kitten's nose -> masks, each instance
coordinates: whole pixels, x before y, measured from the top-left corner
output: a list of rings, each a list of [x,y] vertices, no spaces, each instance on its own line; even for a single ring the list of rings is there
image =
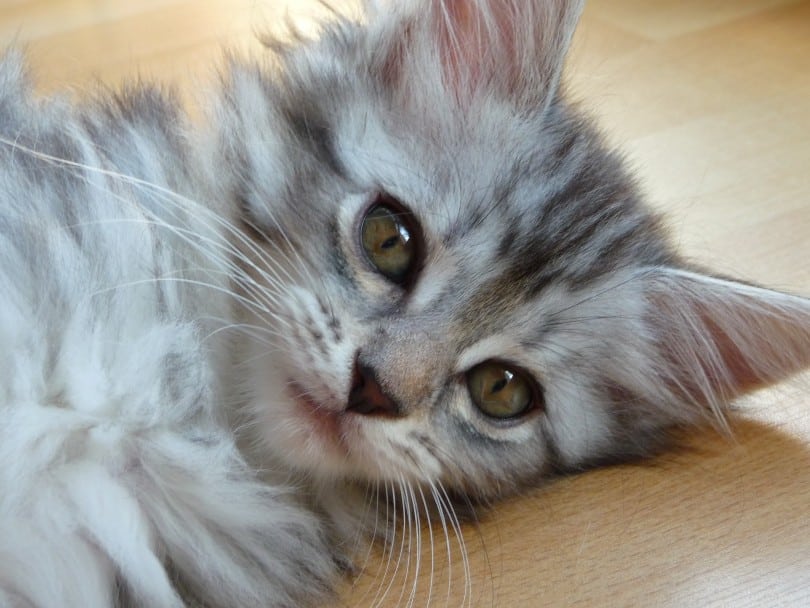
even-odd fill
[[[386,393],[376,378],[376,374],[373,368],[362,363],[356,358],[353,373],[352,384],[348,400],[347,411],[369,416],[398,416],[400,412],[400,407],[392,397]]]

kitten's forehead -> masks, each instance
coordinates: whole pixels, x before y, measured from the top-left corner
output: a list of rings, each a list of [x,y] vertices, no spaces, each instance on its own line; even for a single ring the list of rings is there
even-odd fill
[[[545,312],[575,304],[574,294],[568,302],[543,297],[554,287],[559,293],[582,294],[618,270],[666,263],[670,256],[656,218],[641,206],[618,157],[606,149],[587,123],[557,100],[537,115],[519,114],[502,103],[482,104],[476,117],[447,115],[440,103],[431,115],[413,116],[387,103],[368,82],[354,78],[351,86],[333,85],[327,98],[312,96],[312,83],[300,90],[309,97],[305,104],[288,97],[286,105],[298,111],[291,144],[294,154],[314,147],[306,163],[298,162],[295,174],[305,180],[298,196],[320,183],[319,192],[308,198],[308,208],[318,212],[302,222],[293,218],[302,212],[299,198],[291,197],[289,230],[309,234],[315,225],[332,233],[330,218],[336,218],[342,235],[353,242],[360,216],[377,192],[388,192],[413,213],[426,240],[419,278],[407,299],[407,311],[415,316],[440,315],[451,330],[458,347],[486,334],[496,334],[506,329],[526,303],[534,305],[534,316],[522,315],[521,337],[531,341],[542,331]],[[327,247],[322,254],[332,260]]]
[[[557,280],[580,286],[597,281],[617,268],[665,263],[670,258],[654,217],[642,208],[618,157],[606,149],[593,129],[554,94],[548,103],[539,104],[534,110],[498,96],[484,96],[461,112],[440,88],[421,87],[412,94],[436,98],[411,105],[409,96],[394,95],[396,85],[378,78],[363,45],[349,34],[325,42],[318,52],[300,56],[286,77],[291,80],[279,89],[286,108],[294,109],[292,152],[314,146],[313,180],[337,173],[358,192],[386,191],[414,213],[427,239],[425,273],[434,272],[437,284],[414,295],[424,303],[463,282],[475,310],[533,297]],[[329,195],[312,202],[325,217],[334,212]]]

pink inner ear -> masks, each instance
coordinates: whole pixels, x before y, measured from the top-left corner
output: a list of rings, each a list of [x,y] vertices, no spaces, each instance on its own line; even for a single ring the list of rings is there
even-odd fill
[[[516,50],[517,33],[515,24],[519,14],[511,0],[499,0],[488,2],[477,2],[473,0],[446,0],[433,3],[432,7],[437,39],[443,68],[448,85],[461,100],[467,99],[480,87],[496,80],[504,92],[513,92],[517,85],[520,68]]]
[[[750,355],[746,356],[742,345],[738,345],[722,328],[719,322],[714,319],[710,311],[704,310],[698,305],[696,309],[706,330],[707,344],[713,345],[718,357],[713,359],[710,352],[699,353],[698,362],[717,393],[732,398],[767,384],[770,379],[763,369],[758,369]],[[767,345],[762,336],[752,336],[747,346],[749,350],[753,345],[762,356],[768,350]]]
[[[745,393],[782,380],[810,366],[810,301],[759,288],[693,275],[676,275],[649,294],[652,304],[650,322],[666,367],[664,380],[671,389],[698,403],[715,407]]]
[[[476,97],[493,97],[508,101],[522,109],[543,111],[557,87],[560,72],[582,5],[582,0],[421,0],[407,4],[411,7],[396,22],[396,30],[387,31],[378,66],[384,82],[408,96],[419,93],[422,85],[439,80],[461,108],[469,107]],[[433,86],[429,91],[432,104],[440,92]]]

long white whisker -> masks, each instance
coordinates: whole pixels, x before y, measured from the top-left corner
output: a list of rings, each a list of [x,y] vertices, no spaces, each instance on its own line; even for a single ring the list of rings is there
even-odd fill
[[[202,338],[203,343],[210,340],[220,333],[232,331],[236,331],[265,346],[272,349],[280,346],[266,338],[257,334],[265,334],[273,338],[283,338],[281,333],[273,331],[266,327],[251,324],[239,323],[229,323],[225,320],[217,317],[203,317],[203,319],[208,319],[222,322],[223,325],[213,330]]]
[[[393,576],[386,586],[394,551],[397,535],[397,527],[398,523],[397,512],[396,494],[392,481],[390,484],[386,481],[386,501],[391,507],[391,527],[393,531],[393,535],[390,542],[390,550],[387,557],[385,567],[380,585],[375,595],[372,606],[377,607],[381,606],[393,583]],[[391,489],[390,496],[388,490],[390,486]]]
[[[402,562],[403,554],[405,555],[405,572],[403,578],[403,584],[396,605],[399,606],[404,596],[406,585],[410,571],[413,537],[413,527],[412,514],[406,490],[406,481],[401,473],[399,476],[399,496],[404,517],[403,524],[408,524],[403,526],[403,535],[400,554],[397,566],[395,570],[394,575],[398,573],[399,567]],[[407,526],[407,551],[404,551],[405,547],[405,529]]]
[[[227,241],[218,242],[194,232],[197,237],[205,240],[208,245],[214,244],[219,248],[224,248],[251,266],[263,276],[267,276],[267,270],[278,268],[274,261],[265,254],[261,247],[252,242],[240,229],[213,211],[178,193],[157,184],[118,172],[57,157],[28,148],[5,138],[0,137],[0,142],[47,162],[69,168],[84,170],[132,185],[151,190],[161,202],[173,204],[175,209],[200,213],[221,227],[239,243],[243,245],[261,261],[267,265],[267,269],[261,269]],[[179,230],[180,228],[167,223],[142,206],[138,206],[140,211],[155,218],[156,223],[173,230]],[[125,203],[132,203],[118,194],[105,189],[105,193]],[[74,175],[84,179],[91,187],[100,188],[98,184],[88,181],[81,172],[76,171]],[[279,248],[277,253],[286,259],[290,259]],[[291,282],[292,278],[282,266],[282,271]],[[285,240],[290,246],[289,239],[282,233]],[[198,245],[192,241],[186,241],[191,245]],[[179,202],[186,203],[182,207]],[[205,249],[199,250],[208,253]]]
[[[450,596],[452,585],[452,556],[451,545],[447,521],[445,515],[445,509],[444,504],[440,497],[436,488],[435,484],[431,481],[429,485],[432,496],[437,507],[439,516],[445,539],[445,547],[448,563],[448,580],[445,605],[449,607]]]
[[[373,509],[374,515],[374,526],[370,537],[373,542],[377,538],[380,512],[380,492],[379,481],[374,481],[373,491],[370,481],[368,485],[368,490],[374,494],[374,505]],[[369,564],[374,546],[372,541],[367,548],[365,557],[359,571],[364,572]],[[367,588],[363,595],[356,600],[356,604],[360,605],[370,592],[370,588]],[[355,578],[352,583],[352,589],[354,589],[359,579]],[[371,508],[371,500],[368,500],[368,507]],[[374,578],[379,575],[379,569]],[[385,543],[383,553],[385,555]],[[386,537],[385,542],[388,542]]]
[[[413,509],[414,521],[414,531],[416,543],[415,549],[416,561],[414,573],[413,583],[407,605],[409,608],[413,607],[418,587],[419,575],[421,571],[422,543],[421,519],[419,511],[419,507],[412,484],[406,481],[408,494]]]
[[[421,500],[421,503],[425,513],[427,522],[430,546],[430,572],[428,588],[428,597],[426,603],[426,608],[429,608],[431,601],[434,581],[435,565],[435,551],[434,544],[432,520],[425,495],[421,485],[417,486]]]
[[[233,291],[223,287],[202,281],[187,278],[167,277],[155,277],[150,279],[143,279],[121,283],[113,287],[108,287],[96,290],[91,295],[96,296],[106,292],[128,287],[132,287],[147,284],[153,284],[156,282],[177,282],[204,287],[211,290],[222,293],[236,299],[251,308],[256,309],[265,314],[274,314],[269,310],[264,308],[260,308],[255,302],[233,292]],[[274,316],[278,321],[283,323],[289,327],[289,323],[283,318],[279,316]]]
[[[464,593],[462,605],[464,605],[472,602],[472,581],[468,553],[466,545],[458,518],[452,506],[452,502],[443,485],[439,480],[438,487],[450,517],[450,522],[456,536],[462,558],[462,562],[465,578]]]

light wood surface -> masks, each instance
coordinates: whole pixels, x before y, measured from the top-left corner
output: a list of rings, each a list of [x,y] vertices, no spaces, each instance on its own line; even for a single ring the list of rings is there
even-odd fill
[[[690,449],[667,455],[647,465],[615,467],[565,479],[503,505],[464,528],[471,580],[468,594],[456,536],[450,535],[450,559],[441,530],[423,531],[418,578],[416,535],[404,538],[406,555],[395,577],[384,547],[370,554],[366,571],[343,589],[343,606],[404,606],[411,597],[415,606],[544,606],[735,607],[810,606],[810,380],[806,379],[756,395],[742,404],[732,440],[704,431],[688,439]],[[613,140],[627,151],[654,205],[666,211],[684,252],[721,272],[810,295],[810,2],[793,0],[591,0],[576,38],[567,76],[572,92],[597,114]],[[292,16],[313,15],[314,0],[1,0],[0,5],[0,43],[26,44],[43,92],[62,88],[87,89],[94,80],[110,83],[137,76],[182,82],[187,89],[204,82],[223,45],[255,51],[254,34],[288,10]]]

